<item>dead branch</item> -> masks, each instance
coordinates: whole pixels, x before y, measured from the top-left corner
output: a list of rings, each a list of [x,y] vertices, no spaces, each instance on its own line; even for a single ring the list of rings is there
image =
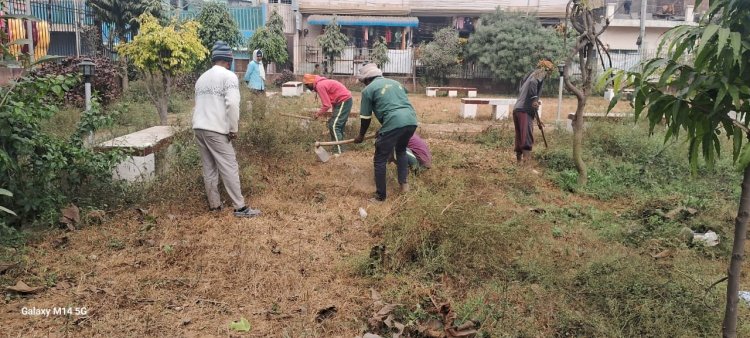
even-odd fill
[[[599,46],[601,46],[602,50],[604,50],[607,57],[609,61],[609,65],[611,69],[612,67],[612,61],[611,56],[609,52],[604,46],[602,41],[598,38],[597,37],[596,41]]]
[[[715,311],[719,310],[709,305],[706,300],[709,293],[712,288],[722,282],[727,280],[729,276],[725,276],[712,284],[707,288],[706,288],[703,299],[703,302],[705,306]]]
[[[230,306],[226,303],[214,300],[206,299],[196,299],[195,303],[208,303],[216,305],[221,305],[226,306]]]
[[[610,23],[610,21],[607,17],[607,19],[605,19],[605,24],[600,31],[596,34],[597,38],[603,34],[605,30],[609,27]]]

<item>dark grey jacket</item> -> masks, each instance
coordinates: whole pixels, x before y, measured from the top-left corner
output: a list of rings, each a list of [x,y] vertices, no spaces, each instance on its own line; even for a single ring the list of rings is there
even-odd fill
[[[525,77],[525,78],[519,90],[519,96],[514,107],[514,111],[523,111],[533,116],[536,115],[536,110],[532,106],[533,101],[538,100],[541,93],[541,89],[543,84],[543,80],[540,80],[530,74]]]

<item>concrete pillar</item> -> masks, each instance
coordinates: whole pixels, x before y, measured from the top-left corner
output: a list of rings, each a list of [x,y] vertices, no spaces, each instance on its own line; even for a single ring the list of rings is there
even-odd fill
[[[406,37],[407,29],[405,26],[402,30],[401,46],[401,50],[407,49],[406,48]]]
[[[292,58],[293,66],[295,74],[305,74],[301,67],[300,58],[300,52],[299,48],[300,40],[300,31],[296,30],[293,35]]]
[[[694,22],[694,6],[692,5],[688,5],[686,6],[685,7],[685,21],[688,22]]]
[[[606,17],[611,18],[614,16],[616,7],[616,3],[608,3],[606,9]]]
[[[478,107],[477,104],[466,104],[462,103],[460,109],[460,114],[459,114],[461,118],[472,118],[472,119],[476,117]]]
[[[448,97],[457,97],[458,95],[458,91],[456,90],[449,90],[448,93]]]
[[[509,116],[509,105],[503,104],[499,104],[497,105],[493,105],[493,113],[492,115],[495,120],[507,119]]]
[[[615,96],[614,91],[612,88],[608,88],[604,93],[604,98],[609,101]]]

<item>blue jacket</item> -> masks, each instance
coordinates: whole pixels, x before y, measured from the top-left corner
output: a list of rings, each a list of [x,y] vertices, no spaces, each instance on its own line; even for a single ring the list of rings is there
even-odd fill
[[[244,79],[249,88],[257,90],[265,90],[264,82],[260,74],[260,66],[258,62],[254,61],[250,61],[247,70],[245,74]]]

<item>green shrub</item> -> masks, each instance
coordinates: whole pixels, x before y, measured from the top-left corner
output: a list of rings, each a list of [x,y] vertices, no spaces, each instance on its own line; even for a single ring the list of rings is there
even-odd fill
[[[16,225],[42,217],[52,220],[61,206],[67,203],[103,203],[102,199],[91,197],[98,192],[106,192],[106,196],[115,197],[111,187],[111,168],[119,161],[118,153],[98,153],[85,146],[83,140],[90,132],[111,123],[111,119],[100,112],[98,102],[94,102],[94,109],[83,113],[75,131],[67,139],[42,130],[42,122],[49,119],[58,112],[57,104],[68,90],[72,89],[78,82],[74,77],[56,76],[50,75],[24,78],[8,88],[4,88],[7,98],[0,107],[0,139],[4,145],[0,148],[0,172],[4,173],[0,178],[0,186],[7,187],[14,195],[12,199],[1,199],[0,204],[8,206],[19,215],[11,218],[0,214],[0,222]]]
[[[107,105],[117,100],[122,94],[122,90],[117,66],[113,61],[105,57],[87,57],[95,63],[96,73],[91,82],[92,90],[97,92],[98,96],[103,104]],[[80,70],[78,64],[83,61],[84,57],[69,57],[58,62],[52,62],[44,63],[38,68],[32,72],[32,76],[44,77],[48,75],[59,76],[67,76],[71,74],[79,74]],[[64,95],[66,104],[72,104],[78,107],[84,107],[85,103],[84,90],[84,83],[81,81],[70,88]]]

